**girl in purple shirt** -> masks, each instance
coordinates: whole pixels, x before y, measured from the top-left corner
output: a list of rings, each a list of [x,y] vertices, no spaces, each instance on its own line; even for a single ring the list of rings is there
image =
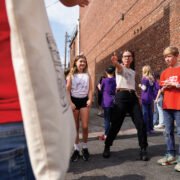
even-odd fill
[[[153,117],[152,108],[152,104],[154,97],[154,79],[152,75],[151,67],[148,65],[145,66],[143,66],[142,71],[142,76],[143,76],[142,80],[142,84],[139,85],[139,86],[141,89],[141,99],[142,103],[143,117],[144,120],[146,125],[147,134],[155,132],[153,130]]]
[[[105,131],[104,135],[100,136],[99,139],[105,140],[107,136],[109,130],[110,124],[110,119],[112,111],[113,105],[113,101],[115,94],[116,86],[116,82],[114,76],[115,67],[113,66],[108,66],[105,70],[105,71],[107,78],[104,78],[101,83],[102,84],[98,86],[99,90],[101,90],[103,96],[102,97],[102,101],[101,106],[103,107],[104,111],[104,123]]]

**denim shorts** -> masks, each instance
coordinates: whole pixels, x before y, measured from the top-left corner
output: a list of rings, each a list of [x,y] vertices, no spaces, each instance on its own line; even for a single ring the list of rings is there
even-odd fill
[[[22,122],[18,122],[16,123],[12,123],[0,124],[0,179],[3,180],[35,180],[30,163],[24,132],[23,124]]]

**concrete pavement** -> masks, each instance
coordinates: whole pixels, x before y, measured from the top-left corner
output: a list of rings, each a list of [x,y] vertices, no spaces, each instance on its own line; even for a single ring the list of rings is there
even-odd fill
[[[91,110],[89,122],[89,136],[88,145],[89,151],[91,155],[91,159],[86,163],[81,157],[77,162],[70,162],[70,166],[66,176],[65,180],[146,180],[180,180],[180,172],[173,171],[174,165],[166,166],[164,167],[157,164],[156,161],[164,155],[166,150],[165,139],[163,135],[163,131],[156,131],[155,134],[149,135],[148,138],[149,148],[148,148],[150,160],[146,162],[137,160],[139,149],[137,137],[135,128],[129,117],[126,117],[122,128],[111,149],[111,157],[108,159],[103,159],[102,154],[104,147],[104,141],[98,140],[97,136],[102,135],[104,131],[104,127],[103,125],[104,121],[102,117],[97,116],[97,109],[93,108]],[[177,137],[176,140],[177,143]]]

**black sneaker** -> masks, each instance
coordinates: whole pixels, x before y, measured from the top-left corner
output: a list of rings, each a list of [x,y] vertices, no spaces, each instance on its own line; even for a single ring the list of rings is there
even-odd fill
[[[82,156],[84,161],[88,161],[90,157],[89,153],[87,148],[83,148],[82,151]]]
[[[141,149],[140,152],[140,160],[147,161],[149,160],[147,151],[145,150],[147,149]]]
[[[105,158],[109,158],[110,156],[110,147],[106,147],[106,145],[104,149],[103,156]]]
[[[74,162],[78,160],[80,156],[79,151],[78,150],[74,150],[74,151],[71,157],[71,161]]]

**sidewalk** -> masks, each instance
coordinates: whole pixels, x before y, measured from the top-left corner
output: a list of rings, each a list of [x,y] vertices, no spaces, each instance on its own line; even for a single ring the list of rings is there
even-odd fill
[[[89,124],[89,138],[88,145],[91,158],[88,162],[84,162],[81,157],[77,162],[70,162],[70,166],[67,174],[65,180],[146,180],[180,180],[180,172],[173,171],[174,165],[164,167],[157,164],[156,161],[164,155],[166,150],[165,139],[163,135],[163,131],[156,131],[155,134],[148,136],[149,150],[150,161],[145,162],[136,160],[138,153],[139,147],[135,128],[129,117],[126,117],[122,128],[111,149],[111,157],[108,159],[103,159],[102,154],[104,147],[104,142],[97,139],[97,135],[102,135],[104,131],[103,122],[104,124],[104,119],[96,115],[98,110],[93,108],[91,110]],[[176,141],[177,143],[177,136]]]

